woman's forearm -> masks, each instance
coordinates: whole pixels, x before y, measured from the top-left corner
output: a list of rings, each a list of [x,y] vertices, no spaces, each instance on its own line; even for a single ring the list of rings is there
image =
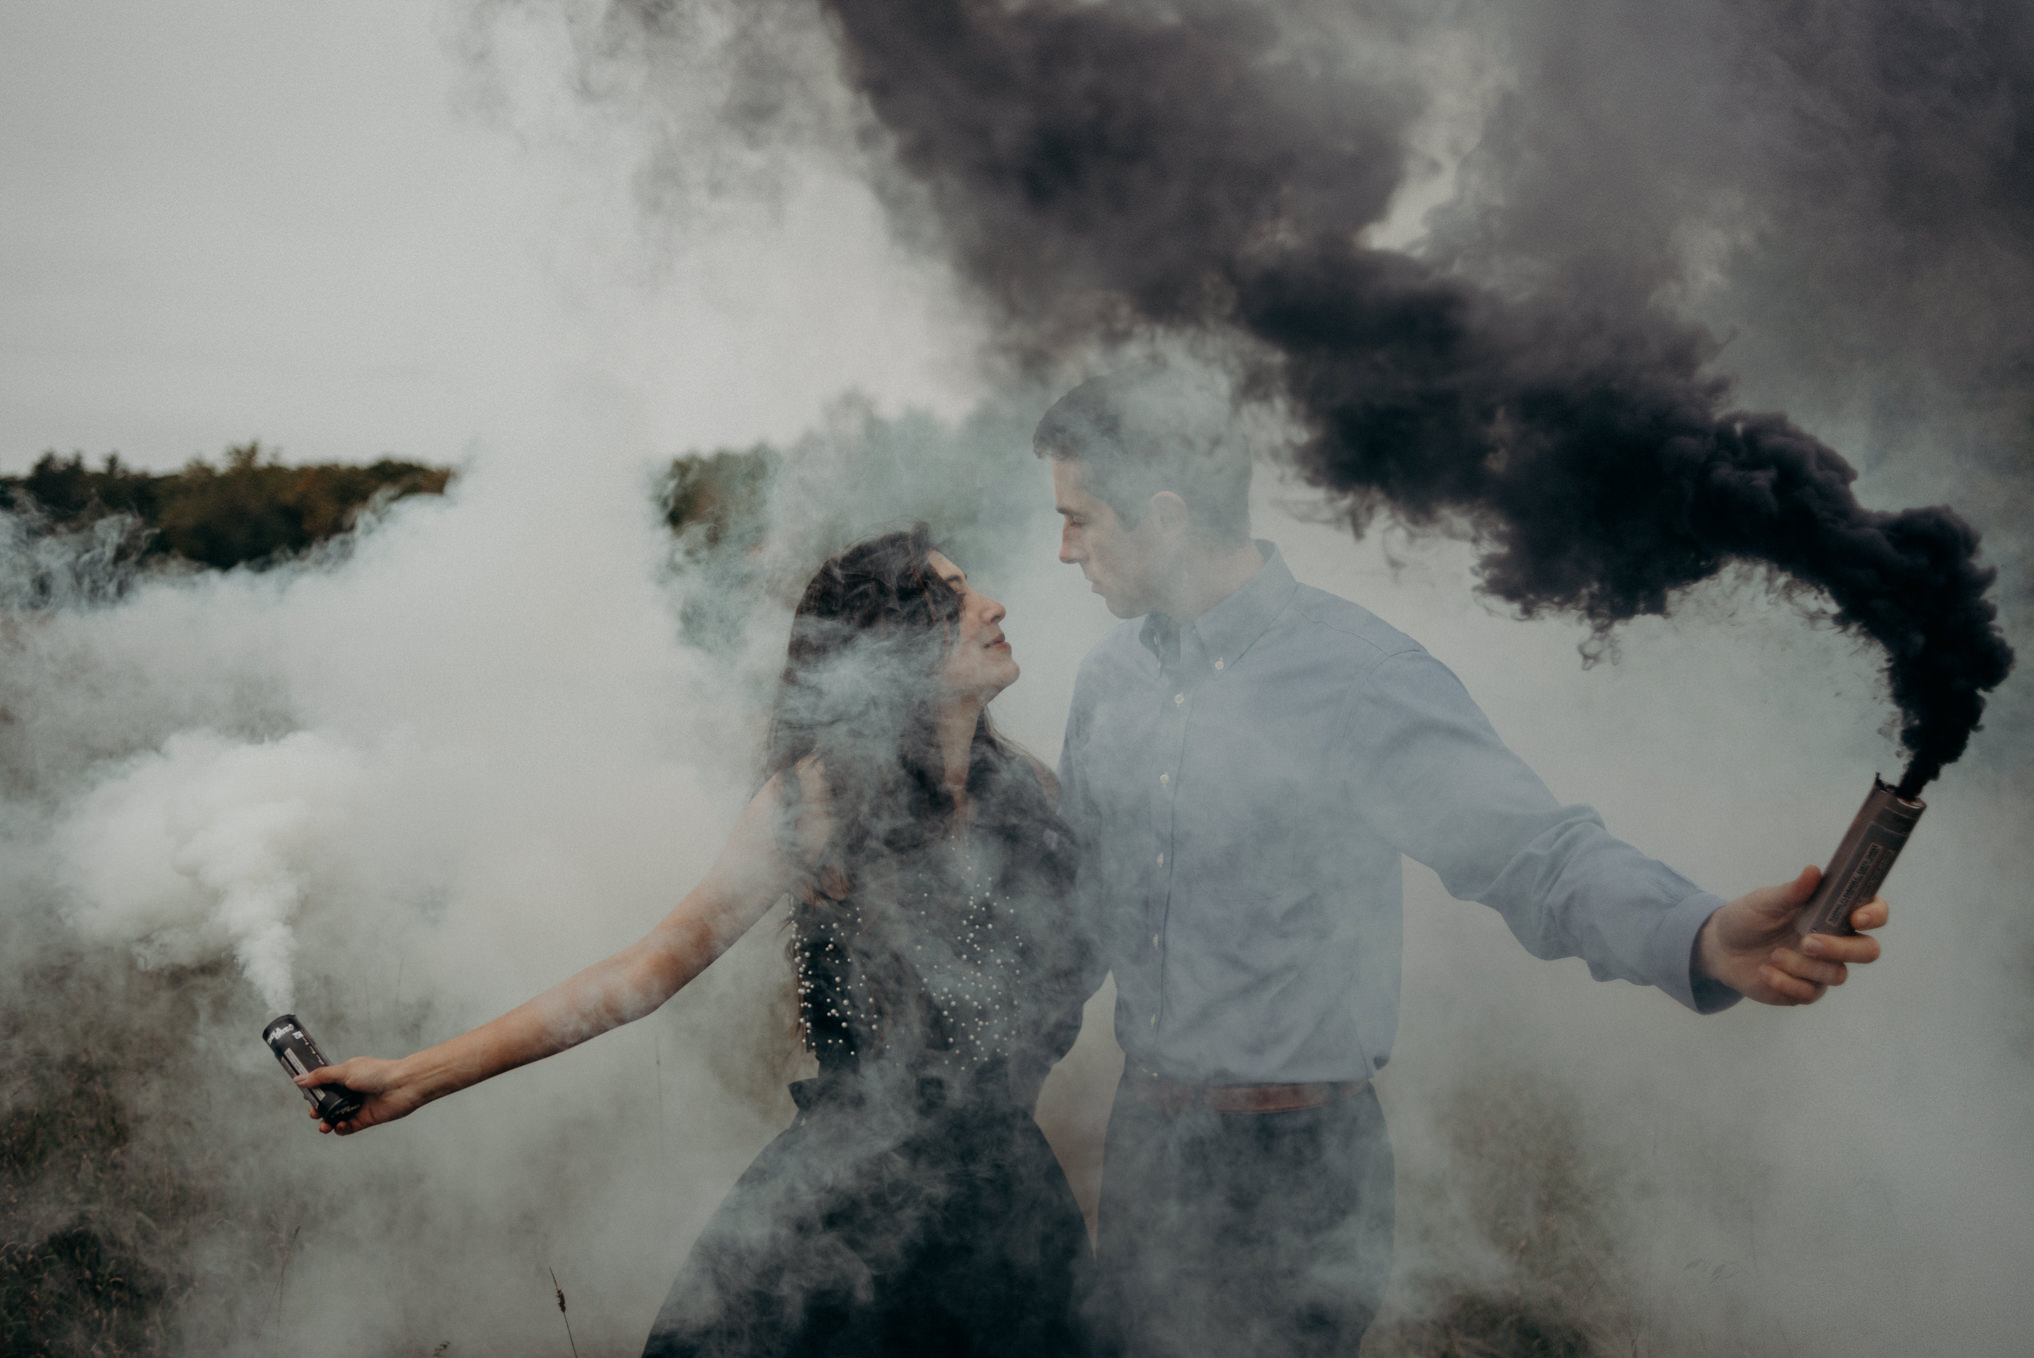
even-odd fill
[[[702,886],[652,934],[628,948],[594,964],[491,1022],[399,1061],[400,1079],[424,1103],[551,1055],[654,1012],[725,950],[752,923],[758,911],[729,909],[710,886]]]
[[[643,965],[641,943],[592,965],[505,1014],[477,1028],[398,1061],[402,1083],[413,1089],[421,1102],[427,1102],[566,1049],[653,1011],[676,989],[660,990]]]
[[[393,1117],[514,1068],[542,1059],[653,1012],[737,940],[791,884],[794,873],[777,849],[777,785],[774,779],[751,802],[709,874],[644,939],[578,973],[491,1022],[395,1062],[377,1064],[377,1087],[390,1093]]]

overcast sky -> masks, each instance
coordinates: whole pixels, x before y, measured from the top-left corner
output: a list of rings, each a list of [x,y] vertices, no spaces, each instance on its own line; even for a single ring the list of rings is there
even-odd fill
[[[164,468],[257,437],[293,461],[398,455],[443,461],[536,432],[564,452],[575,438],[622,431],[652,452],[790,436],[809,426],[826,398],[852,386],[884,401],[957,409],[974,393],[950,340],[954,316],[939,279],[888,242],[868,192],[837,174],[808,174],[784,204],[738,208],[673,253],[651,249],[631,208],[623,134],[555,89],[520,90],[516,126],[482,107],[445,4],[395,0],[192,0],[171,6],[134,0],[8,0],[0,17],[0,469],[18,473],[49,448]]]

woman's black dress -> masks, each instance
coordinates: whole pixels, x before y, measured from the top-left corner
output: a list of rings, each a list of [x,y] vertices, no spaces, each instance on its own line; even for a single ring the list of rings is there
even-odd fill
[[[1063,1171],[1030,1114],[1045,1073],[1072,1043],[1092,980],[1088,952],[1072,929],[1062,886],[1046,891],[989,835],[975,834],[964,851],[922,850],[881,889],[858,889],[839,901],[813,890],[793,915],[793,942],[804,1027],[822,1074],[791,1086],[798,1114],[745,1173],[700,1236],[657,1318],[644,1358],[723,1358],[786,1355],[868,1358],[1088,1355],[1081,1315],[1091,1260],[1085,1225]]]

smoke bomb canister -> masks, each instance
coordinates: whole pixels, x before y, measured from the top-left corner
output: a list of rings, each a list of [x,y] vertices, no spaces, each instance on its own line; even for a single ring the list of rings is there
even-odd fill
[[[1852,911],[1874,897],[1925,808],[1923,801],[1901,798],[1893,787],[1875,777],[1874,786],[1845,835],[1806,908],[1798,916],[1799,933],[1854,934],[1849,922]]]
[[[293,1077],[329,1064],[294,1014],[285,1014],[271,1021],[263,1030],[263,1038],[275,1053],[284,1070]],[[361,1096],[337,1084],[326,1084],[311,1088],[300,1088],[301,1093],[326,1124],[335,1124],[359,1111],[364,1102]]]

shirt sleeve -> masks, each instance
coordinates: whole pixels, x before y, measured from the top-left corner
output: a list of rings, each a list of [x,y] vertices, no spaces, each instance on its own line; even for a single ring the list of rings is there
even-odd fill
[[[1424,650],[1414,647],[1386,655],[1350,689],[1341,728],[1352,805],[1395,849],[1434,869],[1452,895],[1492,906],[1530,953],[1543,958],[1581,957],[1598,980],[1617,978],[1658,987],[1696,1012],[1716,1012],[1738,999],[1735,993],[1695,975],[1693,945],[1703,922],[1723,903],[1668,867],[1610,835],[1594,809],[1560,804],[1528,766],[1506,747],[1454,674]]]

